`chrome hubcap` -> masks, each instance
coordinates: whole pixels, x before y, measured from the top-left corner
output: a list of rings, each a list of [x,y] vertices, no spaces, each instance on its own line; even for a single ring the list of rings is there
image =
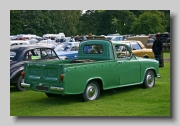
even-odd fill
[[[149,72],[147,76],[147,83],[151,88],[153,86],[154,82],[154,78],[153,73]]]
[[[89,100],[93,100],[97,97],[98,91],[97,86],[95,84],[91,84],[87,87],[86,94],[86,95]]]

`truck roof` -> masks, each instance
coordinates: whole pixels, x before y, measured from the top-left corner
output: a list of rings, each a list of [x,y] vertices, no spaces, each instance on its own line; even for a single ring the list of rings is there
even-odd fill
[[[92,43],[101,44],[105,44],[106,42],[107,46],[109,43],[109,47],[111,45],[115,45],[119,44],[126,45],[126,43],[122,41],[113,41],[101,39],[97,38],[99,39],[89,39],[85,41],[81,42],[81,44],[94,44]]]

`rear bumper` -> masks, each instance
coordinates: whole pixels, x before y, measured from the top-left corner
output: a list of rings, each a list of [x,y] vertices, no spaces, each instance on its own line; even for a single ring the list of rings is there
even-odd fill
[[[63,92],[64,90],[64,88],[60,87],[50,86],[50,90],[55,91]],[[21,86],[24,87],[30,87],[30,84],[25,83],[21,83]]]
[[[25,83],[21,83],[21,86],[24,87],[30,87],[30,84]]]

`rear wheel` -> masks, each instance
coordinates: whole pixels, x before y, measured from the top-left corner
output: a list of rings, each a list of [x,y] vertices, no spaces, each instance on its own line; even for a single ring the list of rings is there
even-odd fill
[[[47,93],[48,92],[45,93],[47,97],[51,98],[52,97],[60,97],[61,95],[62,94],[57,94]]]
[[[144,89],[145,88],[150,88],[154,87],[155,83],[155,76],[153,71],[152,70],[148,70],[146,73],[143,84]]]
[[[89,101],[92,100],[90,101],[98,99],[100,95],[100,91],[99,84],[95,81],[90,81],[87,86],[83,94],[83,100],[85,101]]]
[[[21,84],[23,81],[22,76],[20,76],[18,80],[18,81],[15,86],[18,91],[25,91],[26,89],[25,88],[21,86]]]

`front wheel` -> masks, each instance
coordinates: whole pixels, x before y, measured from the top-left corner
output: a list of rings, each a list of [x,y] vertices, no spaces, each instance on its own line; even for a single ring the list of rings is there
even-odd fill
[[[143,83],[143,87],[146,88],[150,88],[154,87],[155,83],[155,76],[153,71],[152,70],[148,70],[145,75],[144,82]]]
[[[100,92],[99,84],[95,81],[90,81],[87,86],[83,94],[83,100],[86,101],[90,101],[95,100],[99,98]]]

